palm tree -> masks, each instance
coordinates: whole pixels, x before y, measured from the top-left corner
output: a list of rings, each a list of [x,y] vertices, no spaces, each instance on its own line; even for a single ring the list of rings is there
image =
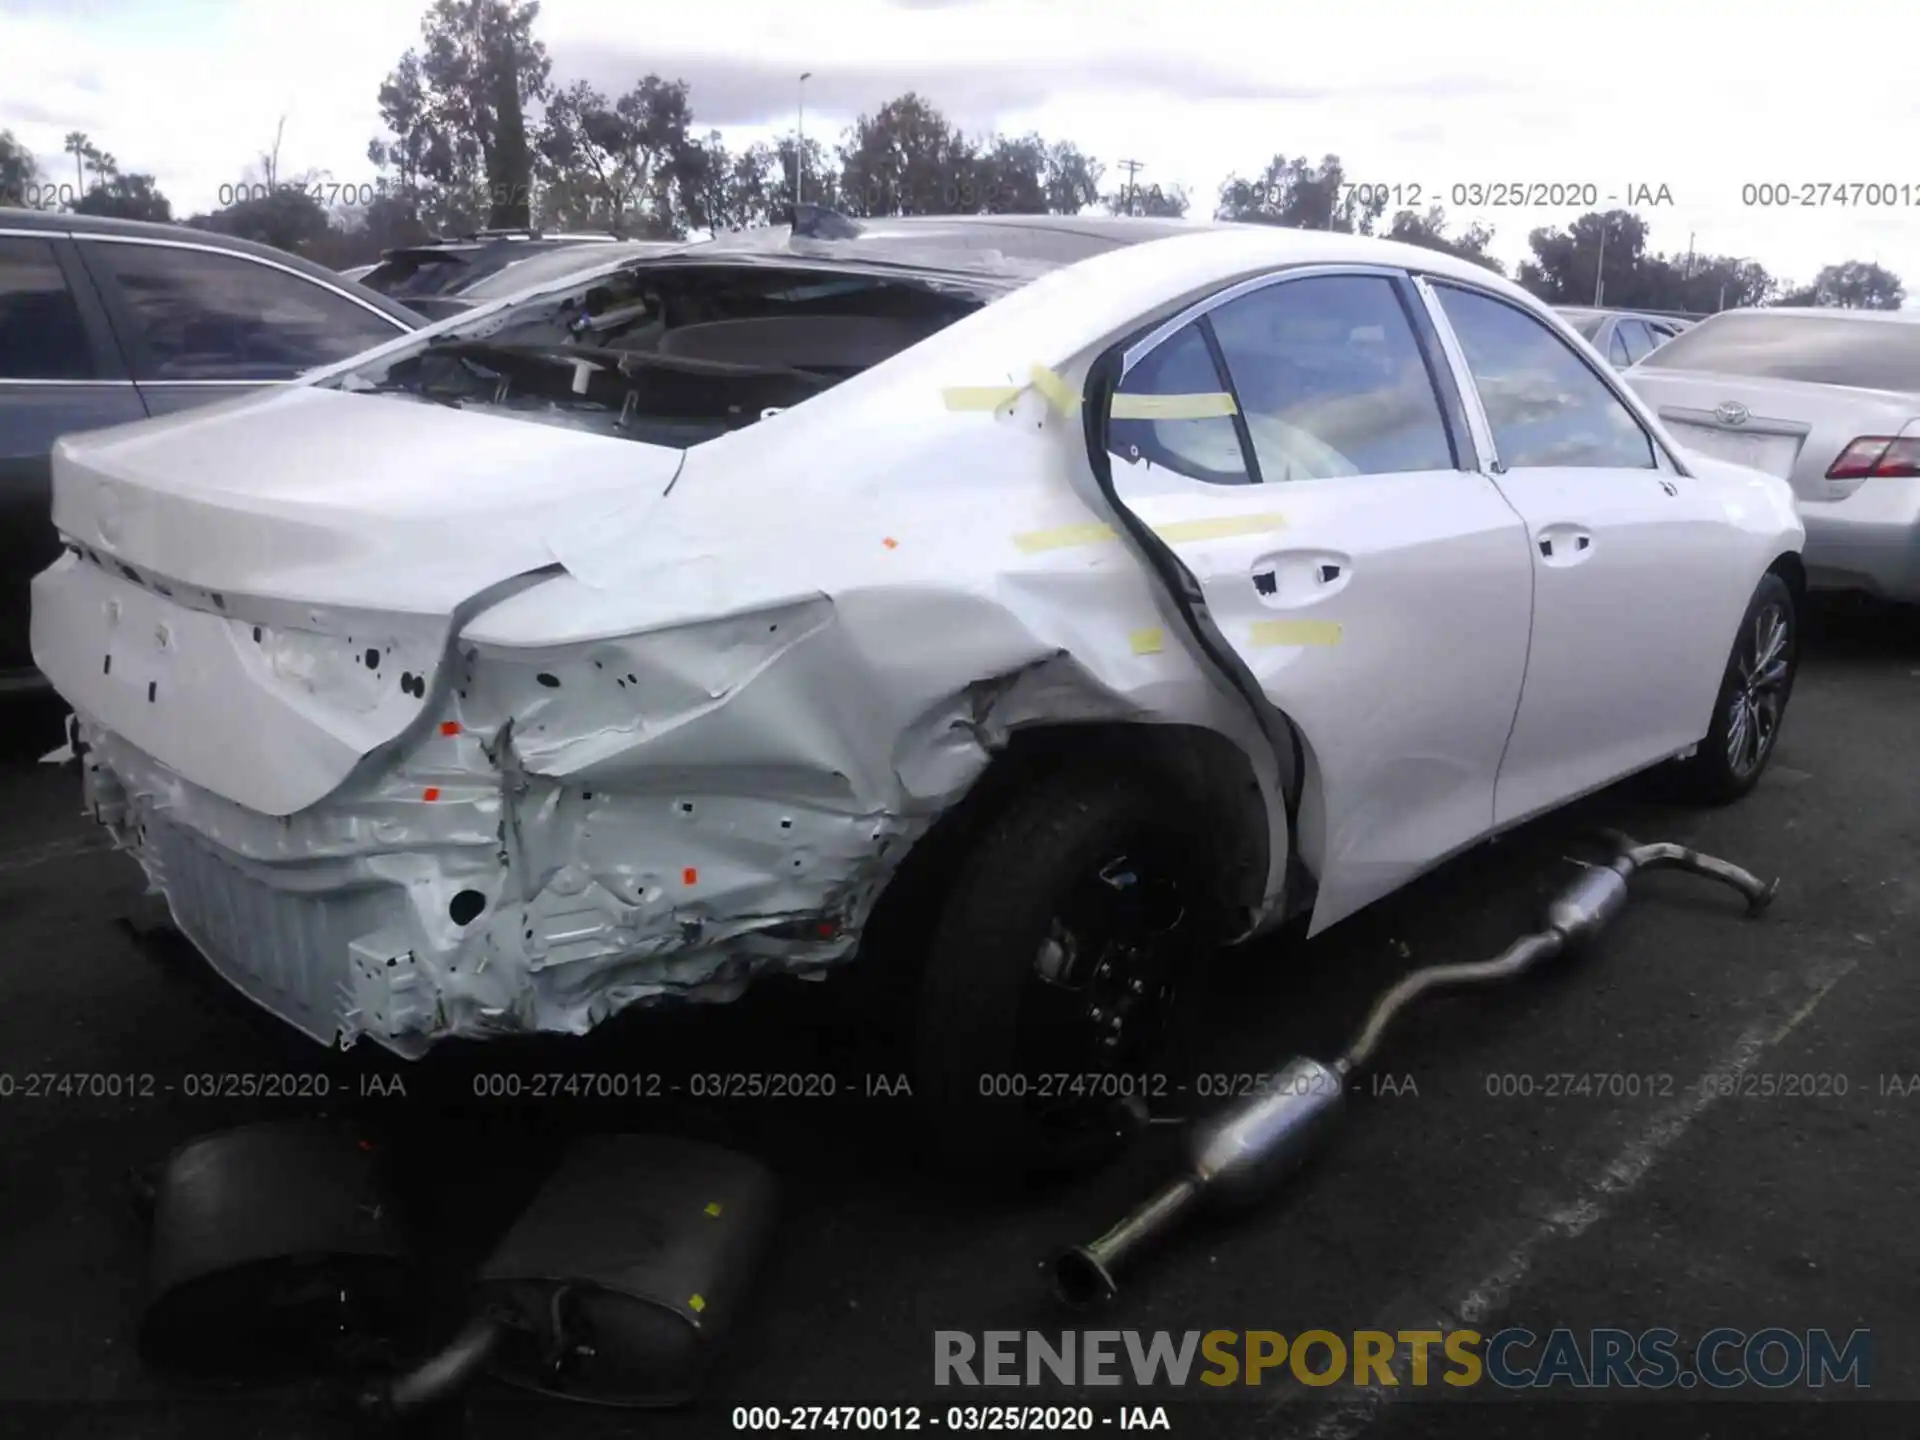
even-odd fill
[[[64,152],[74,156],[76,164],[76,199],[85,189],[83,160],[88,151],[92,149],[88,136],[84,132],[74,131],[66,133],[63,147]]]

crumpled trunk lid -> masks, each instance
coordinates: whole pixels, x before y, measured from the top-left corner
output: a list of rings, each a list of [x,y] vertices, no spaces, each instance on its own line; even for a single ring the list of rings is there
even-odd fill
[[[54,453],[54,522],[73,550],[33,582],[34,661],[71,705],[197,785],[258,812],[289,815],[335,790],[369,753],[430,722],[434,695],[457,682],[443,664],[454,635],[472,614],[557,564],[543,534],[556,515],[597,513],[665,491],[685,452],[401,398],[300,388],[62,441]]]
[[[684,451],[406,398],[299,387],[152,421],[68,438],[55,448],[53,519],[65,538],[139,570],[227,596],[253,595],[419,614],[445,615],[467,597],[502,579],[555,563],[542,537],[546,522],[572,506],[609,506],[637,495],[664,491],[684,458]]]

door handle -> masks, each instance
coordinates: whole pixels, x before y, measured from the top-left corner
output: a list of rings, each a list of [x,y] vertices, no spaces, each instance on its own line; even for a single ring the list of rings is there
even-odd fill
[[[1585,559],[1592,553],[1594,542],[1593,534],[1575,525],[1556,525],[1544,528],[1537,536],[1538,550],[1544,561],[1551,565],[1569,565]]]
[[[1268,608],[1282,609],[1321,603],[1344,589],[1352,577],[1352,557],[1344,553],[1321,550],[1267,552],[1250,565],[1250,578],[1257,597]]]

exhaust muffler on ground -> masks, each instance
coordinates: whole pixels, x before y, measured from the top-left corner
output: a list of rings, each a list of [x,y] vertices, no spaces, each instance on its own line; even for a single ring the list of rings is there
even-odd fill
[[[348,1125],[323,1121],[257,1123],[195,1138],[179,1147],[152,1172],[136,1175],[135,1197],[150,1224],[149,1299],[138,1330],[141,1354],[154,1364],[211,1378],[269,1378],[347,1364],[403,1350],[411,1341],[419,1277],[387,1196],[383,1154]]]
[[[369,1419],[402,1423],[459,1395],[483,1375],[559,1398],[620,1407],[670,1407],[692,1401],[720,1339],[737,1317],[752,1275],[767,1252],[775,1217],[775,1184],[771,1172],[751,1158],[707,1144],[660,1135],[602,1135],[577,1143],[481,1269],[468,1321],[441,1349],[409,1371],[366,1390],[359,1402]]]
[[[1184,1171],[1098,1239],[1060,1253],[1051,1264],[1055,1293],[1068,1304],[1087,1304],[1116,1294],[1120,1275],[1144,1252],[1199,1207],[1235,1208],[1256,1202],[1302,1165],[1341,1118],[1348,1082],[1370,1065],[1388,1028],[1416,1001],[1433,992],[1508,981],[1592,939],[1624,908],[1630,877],[1643,868],[1680,868],[1723,882],[1745,896],[1749,915],[1759,915],[1773,899],[1779,881],[1764,882],[1737,865],[1667,842],[1642,845],[1608,831],[1619,850],[1609,863],[1589,867],[1547,907],[1544,930],[1522,937],[1491,961],[1433,966],[1413,971],[1379,997],[1346,1051],[1329,1065],[1304,1056],[1287,1061],[1260,1094],[1190,1127]]]

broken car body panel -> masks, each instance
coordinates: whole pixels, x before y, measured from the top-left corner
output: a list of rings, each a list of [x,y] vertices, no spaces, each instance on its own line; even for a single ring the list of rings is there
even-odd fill
[[[157,760],[223,797],[275,816],[314,805],[343,781],[363,757],[420,719],[454,622],[507,582],[554,564],[539,535],[541,508],[666,489],[681,461],[681,452],[427,406],[375,405],[332,391],[296,386],[264,408],[240,402],[61,441],[56,449],[54,523],[78,550],[36,581],[33,644],[55,686],[82,714],[113,715],[116,729]]]
[[[1107,347],[1215,289],[1283,265],[1354,258],[1495,283],[1462,261],[1350,237],[1231,226],[1188,230],[1080,261],[1011,290],[962,273],[931,287],[979,308],[828,386],[803,367],[753,371],[698,356],[667,365],[663,387],[704,374],[702,404],[785,385],[798,394],[680,446],[657,441],[672,425],[587,413],[607,383],[653,384],[652,362],[584,350],[569,383],[585,402],[532,398],[507,361],[447,348],[417,394],[363,394],[444,337],[512,323],[513,305],[254,401],[64,443],[55,455],[56,519],[74,551],[35,581],[34,655],[78,713],[90,799],[221,974],[323,1043],[366,1036],[404,1055],[446,1036],[584,1030],[629,1004],[665,998],[728,999],[764,969],[812,973],[847,957],[899,861],[1022,727],[1097,722],[1193,727],[1223,738],[1242,759],[1268,829],[1243,919],[1254,930],[1286,913],[1291,831],[1322,894],[1315,926],[1328,924],[1493,829],[1492,784],[1523,681],[1530,578],[1526,529],[1485,476],[1455,476],[1483,499],[1426,536],[1406,477],[1288,485],[1122,492],[1130,511],[1162,531],[1210,592],[1237,567],[1332,547],[1402,580],[1363,588],[1341,618],[1348,649],[1280,641],[1246,651],[1262,690],[1300,729],[1308,770],[1290,823],[1285,768],[1249,702],[1208,659],[1095,485],[1077,401],[1091,361]],[[1796,540],[1791,513],[1740,481],[1747,523],[1730,516],[1726,536],[1754,577]],[[1434,654],[1408,616],[1441,566],[1485,652]],[[832,277],[834,245],[793,241],[788,257],[721,258],[701,276],[778,270],[800,291]],[[1215,605],[1224,632],[1285,616]],[[896,322],[917,275],[906,271],[880,295]],[[637,267],[665,284],[700,246]],[[478,372],[521,412],[461,389]],[[1424,733],[1408,713],[1431,703],[1444,722]]]

